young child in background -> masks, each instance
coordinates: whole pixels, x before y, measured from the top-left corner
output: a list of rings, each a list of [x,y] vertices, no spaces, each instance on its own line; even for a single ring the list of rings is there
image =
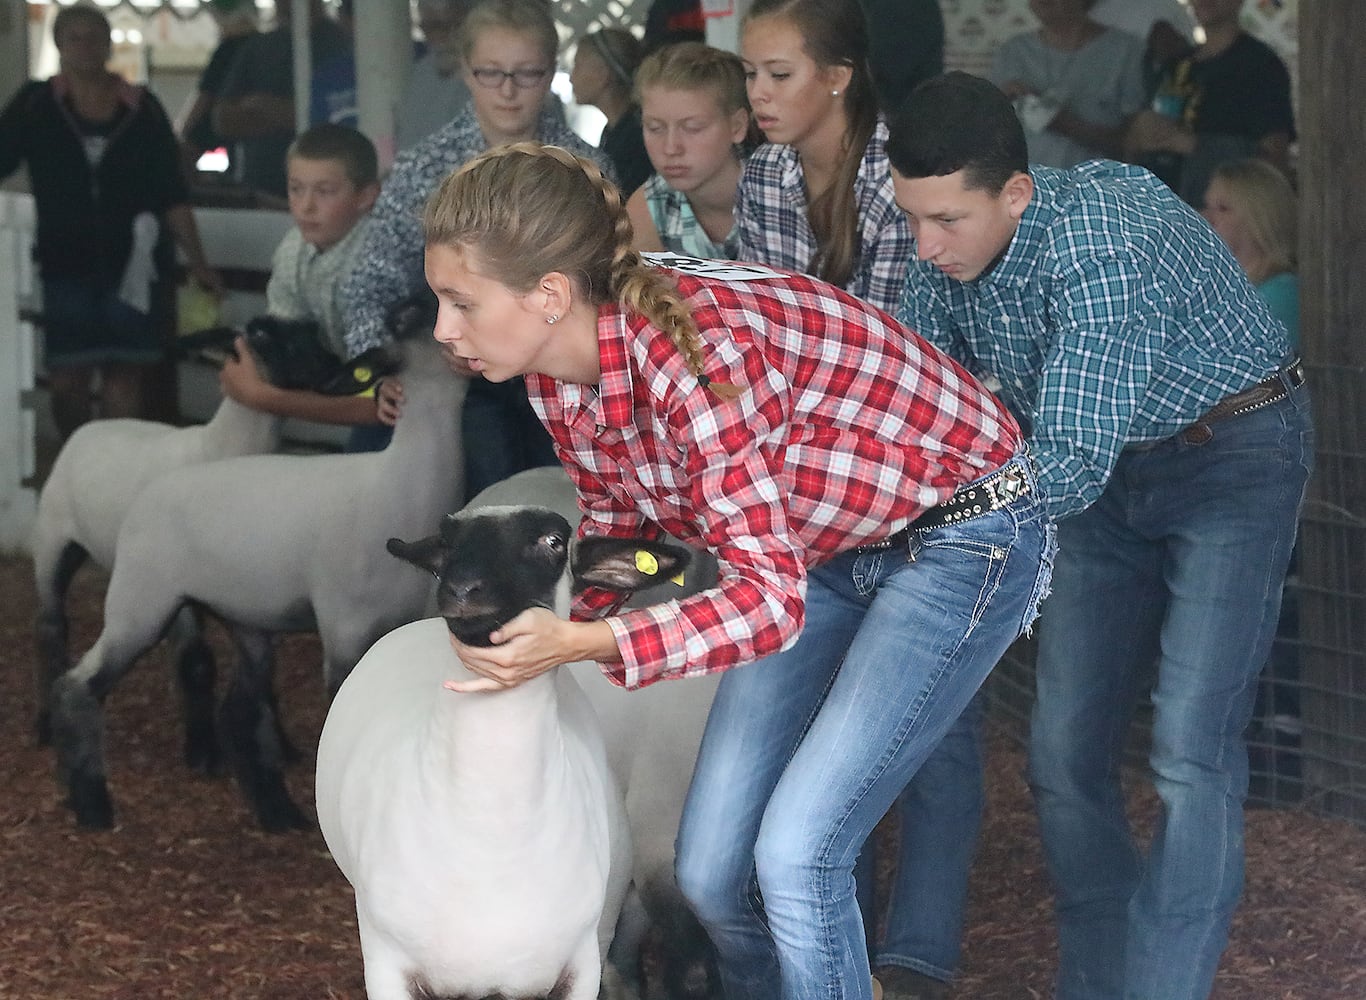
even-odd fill
[[[655,172],[629,197],[626,208],[635,232],[634,248],[640,251],[667,251],[705,258],[736,259],[739,248],[739,232],[734,218],[735,197],[743,167],[744,144],[751,128],[743,65],[736,55],[698,42],[682,42],[662,48],[644,59],[636,74],[636,94],[641,108],[645,146]]]
[[[623,197],[629,197],[650,174],[651,166],[642,138],[641,111],[633,93],[633,81],[643,56],[643,45],[633,34],[623,28],[602,28],[581,37],[577,45],[570,77],[575,101],[580,105],[596,107],[607,118],[597,145],[612,161]]]
[[[312,319],[318,322],[328,347],[342,360],[350,356],[343,335],[341,285],[351,270],[364,237],[367,216],[379,192],[377,154],[369,139],[353,128],[327,123],[309,129],[292,142],[287,157],[289,209],[295,224],[275,250],[267,292],[267,311],[283,319]],[[304,389],[283,389],[265,381],[243,342],[239,341],[238,358],[227,360],[219,376],[223,394],[251,408],[279,416],[342,425],[394,424],[402,398],[401,384],[394,378],[384,380],[375,391],[355,396],[330,396]]]

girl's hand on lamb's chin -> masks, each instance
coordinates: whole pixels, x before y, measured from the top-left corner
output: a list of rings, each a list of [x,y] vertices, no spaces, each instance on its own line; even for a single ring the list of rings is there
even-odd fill
[[[522,684],[567,661],[561,639],[566,623],[546,608],[533,608],[522,612],[501,628],[490,634],[491,647],[476,647],[463,644],[451,634],[450,639],[452,647],[464,665],[480,678],[468,681],[446,681],[443,686],[449,690],[465,693],[506,689]]]

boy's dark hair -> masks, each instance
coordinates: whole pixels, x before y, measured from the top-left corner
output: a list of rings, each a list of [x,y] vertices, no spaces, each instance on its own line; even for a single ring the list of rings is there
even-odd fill
[[[919,178],[948,175],[964,169],[968,189],[984,189],[993,196],[998,195],[1012,175],[1028,170],[1028,154],[1024,131],[1007,95],[986,79],[956,70],[929,79],[917,86],[890,118],[887,152],[892,167],[905,178]]]
[[[323,123],[314,126],[297,136],[288,149],[287,160],[297,157],[313,160],[334,160],[341,163],[349,179],[358,190],[378,181],[378,159],[376,150],[370,139],[356,129],[334,123]]]

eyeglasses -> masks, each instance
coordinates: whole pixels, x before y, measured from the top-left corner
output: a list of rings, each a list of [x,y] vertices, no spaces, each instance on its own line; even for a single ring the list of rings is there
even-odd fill
[[[493,89],[501,88],[506,81],[511,80],[517,89],[527,89],[539,84],[547,77],[549,70],[542,68],[524,68],[508,71],[491,67],[471,68],[471,74],[478,84],[486,88]]]

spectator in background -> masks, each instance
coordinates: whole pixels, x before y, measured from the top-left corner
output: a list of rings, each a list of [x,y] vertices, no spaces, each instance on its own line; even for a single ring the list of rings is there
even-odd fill
[[[181,132],[190,169],[204,152],[224,147],[228,155],[228,176],[233,176],[240,158],[236,143],[221,136],[213,126],[212,111],[233,61],[243,45],[257,35],[256,8],[252,0],[211,0],[208,9],[219,30],[220,40],[200,76],[196,97],[187,114]]]
[[[381,189],[357,265],[344,287],[346,339],[351,357],[388,340],[387,319],[395,306],[426,288],[421,210],[443,178],[472,157],[492,147],[525,140],[557,145],[594,160],[610,175],[612,168],[606,155],[575,135],[547,100],[560,40],[546,0],[482,0],[469,12],[461,36],[462,72],[472,100],[452,121],[398,157]],[[531,410],[520,378],[497,384],[474,378],[463,410],[467,495],[472,496],[487,486],[527,467],[556,463],[547,434]],[[361,428],[353,437],[352,448],[381,447],[386,439]]]
[[[396,131],[396,147],[399,152],[410,148],[454,119],[471,97],[460,67],[460,32],[473,0],[419,0],[417,7],[417,22],[426,44],[426,51],[413,63],[397,110]]]
[[[276,4],[277,27],[252,38],[239,51],[227,75],[212,114],[213,126],[222,136],[240,143],[242,166],[237,180],[252,189],[283,200],[286,196],[285,154],[296,133],[293,76],[293,53],[290,20],[291,3],[283,2]],[[352,59],[351,38],[343,28],[323,12],[322,0],[309,0],[311,52],[316,75],[311,105],[320,99],[325,107],[333,103],[327,96],[317,93],[322,70],[340,80],[346,75],[333,72],[339,61]],[[352,97],[354,101],[354,72],[352,68]]]
[[[739,250],[739,232],[734,220],[734,208],[750,126],[743,65],[736,55],[694,41],[669,45],[646,57],[636,74],[636,92],[641,108],[645,145],[655,171],[629,199],[625,207],[633,225],[635,249],[642,251],[667,251],[705,258],[735,259]]]
[[[215,293],[223,291],[219,278],[207,265],[191,209],[178,144],[163,107],[147,89],[130,85],[106,68],[111,52],[111,31],[106,15],[93,6],[80,4],[61,8],[53,21],[53,39],[60,58],[59,73],[47,81],[25,83],[0,114],[0,179],[26,164],[37,215],[36,256],[43,287],[43,355],[54,418],[63,440],[91,417],[144,417],[147,373],[164,357],[163,337],[154,320],[155,289],[175,273],[174,255],[166,231],[186,256],[194,279]]]
[[[1091,19],[1106,26],[1130,33],[1140,39],[1144,46],[1144,93],[1152,92],[1163,66],[1194,48],[1196,24],[1188,6],[1180,0],[1096,0],[1090,11]]]
[[[317,321],[328,347],[341,359],[348,356],[343,334],[341,290],[363,241],[368,214],[379,192],[378,163],[374,146],[360,131],[325,122],[302,133],[290,146],[287,165],[290,214],[295,224],[275,250],[267,292],[267,313],[280,318]],[[281,416],[339,425],[394,424],[402,398],[401,382],[386,378],[375,391],[353,396],[335,396],[302,389],[281,389],[262,378],[249,351],[241,343],[236,358],[225,361],[219,380],[224,394],[253,409]]]
[[[1269,47],[1241,29],[1239,21],[1243,0],[1193,0],[1192,7],[1206,40],[1190,53],[1166,65],[1157,84],[1151,106],[1134,117],[1126,138],[1126,158],[1149,168],[1188,202],[1199,208],[1213,168],[1226,160],[1258,155],[1287,172],[1289,147],[1294,135],[1289,74],[1284,64]]]
[[[687,41],[706,42],[705,17],[700,0],[651,0],[647,13],[643,41],[646,52],[652,52],[665,45]]]
[[[621,28],[603,28],[582,36],[577,45],[570,78],[574,99],[579,105],[597,107],[607,119],[597,145],[612,161],[623,198],[628,198],[651,173],[651,164],[643,141],[640,108],[634,97],[634,76],[643,56],[643,45],[628,31]]]
[[[356,76],[353,0],[338,0],[334,10],[336,24],[345,35],[347,45],[334,47],[324,53],[313,53],[310,100],[309,124],[330,123],[356,128],[358,124],[358,106]]]
[[[1013,101],[1027,135],[1030,162],[1064,169],[1091,158],[1120,158],[1126,122],[1143,107],[1142,44],[1134,35],[1102,26],[1087,15],[1095,0],[1029,0],[1030,10],[1040,22],[1039,29],[1011,36],[997,51],[989,78]]]
[[[748,79],[747,91],[755,121],[767,141],[748,159],[738,193],[737,218],[741,233],[741,258],[815,275],[888,312],[895,309],[913,246],[908,228],[894,201],[885,151],[886,125],[880,118],[867,67],[867,34],[858,0],[755,0],[743,24],[740,48]]]
[[[1286,328],[1292,347],[1298,346],[1299,299],[1297,273],[1297,200],[1294,190],[1285,175],[1264,160],[1249,158],[1222,163],[1215,168],[1205,193],[1203,214],[1230,249],[1273,313]]]
[[[869,32],[869,62],[880,106],[885,113],[891,113],[918,83],[942,72],[945,35],[943,18],[938,0],[862,0]]]

